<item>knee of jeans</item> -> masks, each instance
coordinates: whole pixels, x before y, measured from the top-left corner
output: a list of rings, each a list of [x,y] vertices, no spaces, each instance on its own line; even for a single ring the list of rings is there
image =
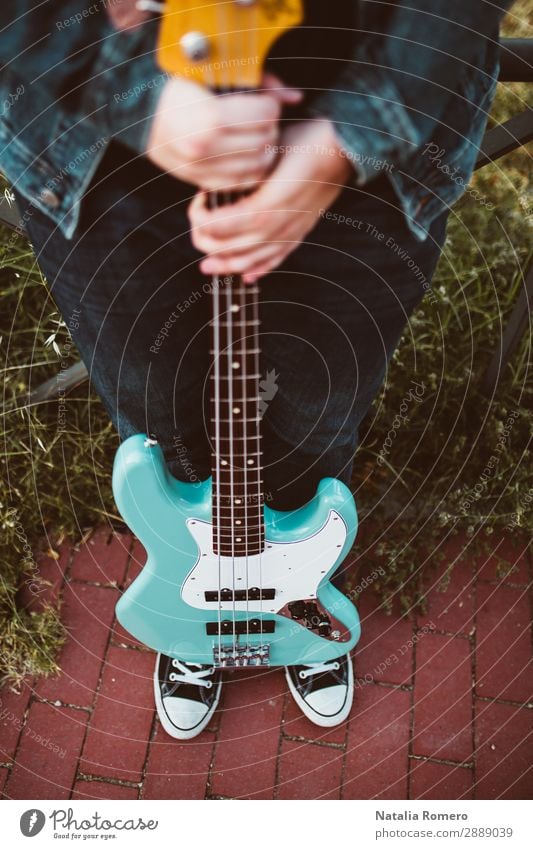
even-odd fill
[[[286,407],[275,414],[265,414],[265,428],[270,427],[277,436],[299,453],[316,457],[339,449],[349,450],[355,447],[357,439],[357,424],[352,411],[348,412],[342,409],[319,408],[315,405],[308,404],[300,407]]]

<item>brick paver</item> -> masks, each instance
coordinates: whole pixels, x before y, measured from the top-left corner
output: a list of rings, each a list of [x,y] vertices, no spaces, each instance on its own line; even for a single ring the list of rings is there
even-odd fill
[[[475,603],[474,598],[474,568],[467,541],[461,536],[457,539],[447,543],[447,558],[433,571],[423,576],[426,594],[426,609],[424,613],[417,616],[418,626],[453,633],[471,634],[474,624]]]
[[[158,722],[155,740],[151,742],[142,795],[146,799],[204,799],[206,795],[209,769],[211,764],[215,735],[211,732],[205,731],[198,737],[188,743],[181,743],[168,737]]]
[[[211,777],[212,794],[241,798],[269,799],[273,797],[280,740],[280,730],[286,682],[281,670],[270,670],[266,672],[235,672],[226,683],[218,739],[214,756],[214,765]]]
[[[472,660],[470,643],[466,639],[437,634],[426,634],[417,645],[415,686],[414,693],[414,729],[413,750],[414,754],[466,762],[472,755]]]
[[[353,658],[357,683],[353,710],[347,724],[331,729],[319,728],[303,717],[290,697],[282,669],[227,675],[219,710],[210,728],[194,741],[181,743],[168,737],[154,715],[152,684],[154,654],[126,633],[113,617],[118,594],[137,577],[147,557],[138,540],[106,529],[98,529],[78,548],[62,545],[56,555],[46,554],[37,557],[38,568],[51,586],[37,594],[25,585],[19,599],[29,611],[62,597],[61,615],[69,633],[59,658],[61,673],[43,680],[26,680],[19,693],[0,687],[0,796],[18,799],[218,799],[408,799],[530,798],[533,791],[533,692],[531,668],[530,559],[520,538],[497,540],[495,544],[517,567],[501,574],[494,556],[472,555],[470,539],[461,537],[443,542],[444,562],[424,575],[427,611],[408,617],[386,614],[371,589],[364,591],[358,604],[364,633]],[[356,557],[357,574],[372,574],[375,564],[371,551],[367,559]]]
[[[413,624],[409,619],[387,614],[373,592],[363,594],[358,604],[362,629],[361,638],[355,652],[355,660],[357,675],[368,681],[384,681],[397,684],[410,684],[413,670],[412,653]]]
[[[357,689],[355,704],[349,726],[345,772],[343,786],[343,798],[350,799],[364,798],[405,799],[407,795],[408,752],[410,719],[410,693],[405,690],[369,684]]]
[[[527,702],[533,698],[533,659],[531,639],[531,610],[528,590],[505,586],[494,586],[490,584],[480,584],[477,590],[478,608],[476,650],[476,667],[477,673],[476,692],[480,696]]]
[[[91,718],[80,765],[81,773],[102,776],[134,782],[140,781],[146,757],[147,746],[154,715],[153,686],[154,653],[131,651],[111,646],[109,650],[93,714]]]
[[[102,584],[121,584],[124,579],[129,559],[129,554],[132,543],[132,535],[112,533],[106,528],[102,528],[94,532],[79,548],[74,554],[70,572],[72,579],[84,581],[92,581]]]
[[[67,704],[86,706],[92,705],[105,651],[109,638],[109,630],[113,620],[115,607],[118,597],[118,590],[96,586],[79,582],[73,582],[66,585],[64,592],[63,620],[68,630],[67,640],[59,656],[60,674],[43,680],[36,685],[37,695],[47,699],[59,699]]]
[[[86,731],[88,714],[84,711],[44,703],[34,702],[30,709],[17,754],[16,762],[6,786],[6,793],[10,798],[19,799],[68,799],[75,779],[77,764]]]
[[[479,799],[507,798],[512,799],[531,799],[533,784],[533,709],[525,710],[512,705],[478,701],[476,707],[476,741],[477,747],[475,796]]]
[[[343,760],[343,753],[342,749],[284,740],[282,746],[280,756],[278,799],[336,799],[340,798]]]
[[[411,789],[410,798],[415,799],[446,799],[455,800],[459,799],[464,800],[473,798],[473,769],[425,760],[413,760],[411,764],[410,785]]]

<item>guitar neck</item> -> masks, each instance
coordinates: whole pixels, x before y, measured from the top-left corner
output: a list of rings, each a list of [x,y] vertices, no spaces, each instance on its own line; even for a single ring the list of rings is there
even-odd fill
[[[259,340],[258,289],[256,285],[245,285],[239,275],[213,280],[211,397],[212,494],[213,516],[213,544],[215,553],[228,556],[242,556],[260,553],[264,547],[263,495],[259,384]]]
[[[263,498],[260,438],[258,295],[256,286],[245,286],[237,275],[213,287],[211,427],[213,498],[213,543],[215,552],[232,557],[260,553],[264,547]],[[300,0],[233,0],[216,0],[204,5],[188,0],[165,0],[157,48],[158,61],[162,71],[201,83],[218,92],[261,88],[264,62],[273,43],[287,30],[301,23],[303,12]],[[216,195],[210,195],[209,203],[217,202]]]

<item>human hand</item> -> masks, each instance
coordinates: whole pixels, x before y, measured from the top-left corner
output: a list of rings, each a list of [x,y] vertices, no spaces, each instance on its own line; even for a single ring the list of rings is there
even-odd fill
[[[248,190],[257,184],[271,168],[276,156],[272,148],[277,144],[279,131],[278,122],[283,104],[296,104],[301,98],[301,92],[285,87],[274,75],[265,75],[262,90],[257,92],[216,95],[197,83],[176,77],[167,82],[160,98],[148,141],[146,154],[159,168],[186,182],[192,183],[205,191],[239,189]]]
[[[199,192],[189,207],[192,241],[196,248],[207,255],[200,266],[202,272],[211,275],[241,274],[245,282],[251,283],[273,270],[298,246],[315,225],[322,209],[330,207],[341,191],[352,169],[336,137],[332,123],[326,119],[297,123],[281,134],[282,155],[272,173],[253,193],[229,205],[211,209],[207,207],[205,194]]]

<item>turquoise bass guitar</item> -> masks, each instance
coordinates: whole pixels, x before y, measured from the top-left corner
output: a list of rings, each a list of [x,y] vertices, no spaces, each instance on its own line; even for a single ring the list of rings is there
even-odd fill
[[[360,625],[356,607],[329,581],[353,545],[358,525],[354,500],[346,485],[330,477],[321,481],[313,500],[295,512],[279,512],[265,505],[262,475],[258,289],[235,276],[211,284],[213,301],[210,434],[212,449],[212,478],[199,484],[180,482],[170,475],[158,441],[139,433],[121,444],[114,462],[113,491],[120,514],[148,551],[146,567],[119,600],[117,611],[118,620],[135,637],[157,651],[184,661],[224,667],[279,666],[329,661],[352,649],[359,639]],[[167,3],[177,14],[165,16],[161,25],[160,64],[164,70],[199,79],[208,57],[217,55],[220,20],[208,18],[221,6],[231,18],[225,28],[223,56],[242,53],[242,35],[234,46],[232,36],[254,28],[256,53],[259,57],[276,35],[299,21],[299,3],[280,4],[279,10],[264,10],[261,3],[211,3],[184,32],[188,3]],[[226,88],[259,86],[257,63],[240,63],[228,65],[239,78],[216,79],[216,62],[211,65],[209,84]]]

